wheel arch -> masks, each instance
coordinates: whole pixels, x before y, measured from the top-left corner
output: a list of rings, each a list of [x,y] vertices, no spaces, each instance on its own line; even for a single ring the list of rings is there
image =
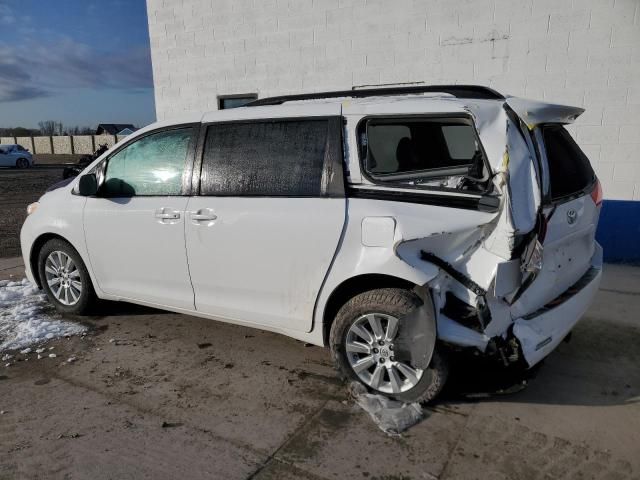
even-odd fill
[[[336,315],[340,308],[351,298],[366,291],[381,288],[399,288],[411,290],[419,286],[413,282],[403,278],[387,274],[373,273],[367,273],[354,276],[346,279],[336,287],[332,291],[325,305],[322,320],[323,320],[322,333],[324,345],[328,345],[330,330]]]
[[[41,281],[38,265],[38,256],[41,249],[49,240],[56,239],[62,240],[68,243],[77,251],[79,250],[66,238],[58,234],[50,233],[51,232],[42,234],[36,238],[31,247],[29,258],[29,263],[33,277],[37,284],[38,288],[42,288],[42,279]]]

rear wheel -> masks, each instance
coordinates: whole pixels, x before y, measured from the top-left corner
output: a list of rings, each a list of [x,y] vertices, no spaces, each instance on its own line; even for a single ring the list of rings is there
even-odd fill
[[[24,158],[18,158],[16,162],[16,167],[22,169],[24,169],[29,168],[30,164],[28,160]]]
[[[55,306],[57,310],[61,312],[81,315],[86,314],[95,302],[96,298],[89,274],[78,252],[66,241],[59,239],[52,239],[45,243],[39,253],[38,260],[39,277],[43,287],[49,299]]]
[[[448,371],[447,365],[442,355],[436,350],[429,365],[426,369],[417,368],[408,361],[401,361],[395,358],[394,351],[398,329],[407,314],[412,310],[422,305],[420,298],[411,291],[395,288],[386,288],[365,292],[352,298],[340,309],[332,326],[330,337],[331,351],[336,366],[344,378],[355,380],[363,384],[375,393],[379,393],[404,402],[427,402],[433,400],[444,386]]]

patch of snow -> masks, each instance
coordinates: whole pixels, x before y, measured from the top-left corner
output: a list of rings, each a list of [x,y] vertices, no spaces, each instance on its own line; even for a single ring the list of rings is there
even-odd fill
[[[0,351],[18,349],[24,349],[31,345],[51,339],[60,337],[81,334],[87,328],[79,324],[55,318],[51,306],[47,300],[46,295],[40,291],[25,278],[21,281],[0,281]]]

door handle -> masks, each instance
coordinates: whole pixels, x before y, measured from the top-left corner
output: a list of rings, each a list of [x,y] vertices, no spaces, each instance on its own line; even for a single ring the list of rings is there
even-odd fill
[[[155,218],[157,218],[161,220],[176,220],[180,218],[180,212],[172,210],[168,208],[162,208],[155,211]]]
[[[191,212],[190,215],[192,221],[195,222],[209,221],[213,221],[217,219],[217,215],[214,214],[212,210],[207,208],[208,209],[201,209],[195,212]]]

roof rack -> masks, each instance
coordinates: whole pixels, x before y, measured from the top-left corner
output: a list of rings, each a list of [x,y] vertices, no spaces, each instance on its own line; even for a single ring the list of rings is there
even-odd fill
[[[279,105],[285,102],[345,97],[360,98],[378,96],[407,95],[425,93],[447,93],[459,98],[504,100],[506,98],[502,94],[488,87],[471,85],[430,85],[426,86],[396,87],[371,88],[356,90],[349,90],[301,94],[277,96],[254,100],[245,106],[260,106]]]

